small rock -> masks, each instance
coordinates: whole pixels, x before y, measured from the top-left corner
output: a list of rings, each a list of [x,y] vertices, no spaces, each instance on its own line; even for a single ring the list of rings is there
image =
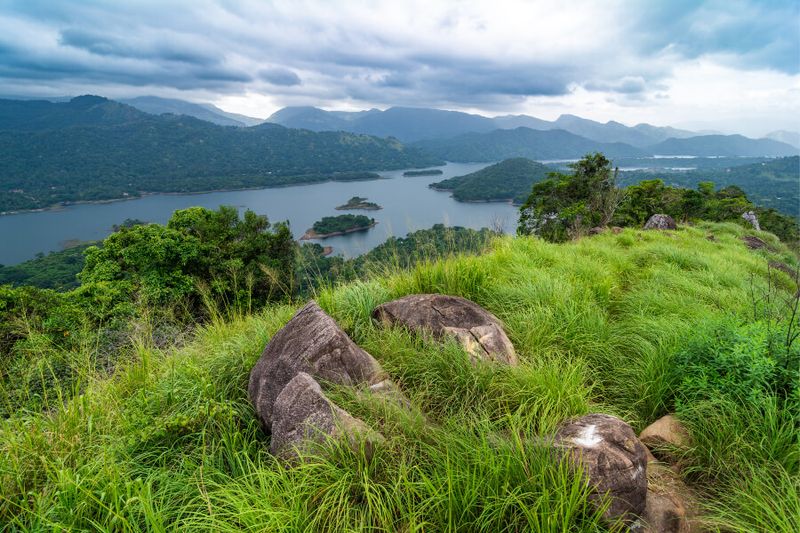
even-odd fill
[[[691,533],[702,530],[696,519],[698,510],[697,499],[678,474],[661,464],[655,463],[648,466],[648,484],[646,508],[636,526],[631,528],[633,532],[650,533]]]
[[[769,261],[768,266],[773,269],[779,270],[787,274],[792,280],[796,280],[798,277],[798,271],[794,269],[788,265],[782,262],[778,261]]]
[[[673,230],[678,229],[675,220],[671,216],[664,214],[654,214],[649,218],[644,227],[645,230],[657,229],[658,230]]]
[[[330,316],[312,301],[298,311],[292,319],[272,337],[250,374],[248,394],[264,430],[268,432],[272,426],[272,412],[274,402],[285,386],[300,372],[306,372],[316,380],[343,385],[375,385],[385,380],[386,376],[377,361],[368,353],[355,344]]]
[[[712,242],[716,242],[717,239],[716,239],[715,235],[711,234],[707,234],[706,239]]]
[[[746,236],[741,238],[747,246],[751,249],[759,249],[763,248],[767,246],[766,242],[759,238],[754,236]]]
[[[363,441],[367,455],[371,456],[375,445],[384,440],[380,434],[372,430],[362,422],[334,404],[325,396],[319,384],[306,372],[298,372],[292,380],[284,387],[274,402],[271,435],[270,451],[273,455],[290,462],[298,458],[300,454],[313,452],[328,439],[346,436],[352,448],[357,451]]]
[[[761,230],[760,226],[759,221],[756,215],[753,211],[748,211],[742,214],[742,218],[746,221],[750,223],[755,230],[759,231]]]
[[[613,234],[620,234],[623,230],[623,228],[617,226],[613,226],[612,229]]]
[[[606,229],[606,228],[598,226],[590,229],[588,232],[589,235],[597,235],[603,233]]]
[[[580,464],[595,490],[591,497],[592,501],[599,503],[606,492],[610,497],[610,506],[606,511],[604,517],[611,522],[621,518],[630,524],[645,511],[647,492],[647,449],[639,440],[629,425],[616,417],[603,414],[590,414],[568,423],[558,430],[555,437],[555,446],[566,451],[571,462]]]
[[[639,436],[642,443],[658,458],[670,462],[680,459],[675,454],[680,455],[679,450],[687,448],[691,445],[691,436],[683,424],[676,418],[672,415],[665,415],[644,429]]]
[[[503,329],[501,322],[493,315],[473,302],[460,297],[436,294],[420,294],[408,296],[380,305],[371,313],[375,320],[386,325],[400,325],[416,331],[428,331],[438,338],[448,335],[456,338],[474,360],[484,360],[516,365],[518,361],[514,348]]]

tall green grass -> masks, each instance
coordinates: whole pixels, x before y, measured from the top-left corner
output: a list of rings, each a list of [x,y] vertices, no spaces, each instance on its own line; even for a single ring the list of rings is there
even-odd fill
[[[797,263],[777,242],[769,242],[778,252],[747,250],[740,241],[744,231],[736,225],[705,224],[671,233],[624,230],[557,246],[528,238],[498,238],[488,254],[422,262],[405,272],[375,272],[366,280],[320,289],[315,298],[359,344],[375,356],[410,399],[410,409],[351,390],[331,389],[331,398],[387,437],[370,459],[337,442],[328,443],[328,452],[289,470],[268,455],[268,438],[260,430],[246,396],[247,375],[269,339],[291,316],[296,306],[271,307],[249,314],[219,312],[186,343],[167,347],[143,335],[127,344],[112,369],[97,370],[90,346],[70,355],[31,351],[31,361],[57,361],[62,355],[82,377],[78,389],[62,395],[44,386],[56,399],[15,411],[0,423],[0,521],[8,530],[201,531],[599,531],[610,529],[587,503],[587,481],[574,475],[547,450],[546,437],[565,419],[594,411],[617,413],[639,430],[674,407],[675,377],[671,371],[676,354],[701,323],[726,318],[751,320],[751,279],[757,290],[767,290],[767,258]],[[690,454],[687,478],[702,496],[708,523],[733,531],[797,530],[797,423],[778,408],[742,413],[721,402],[706,402],[685,414],[696,443]],[[374,325],[369,314],[377,304],[415,292],[439,292],[472,298],[502,319],[521,359],[515,369],[473,363],[454,342],[442,343]]]

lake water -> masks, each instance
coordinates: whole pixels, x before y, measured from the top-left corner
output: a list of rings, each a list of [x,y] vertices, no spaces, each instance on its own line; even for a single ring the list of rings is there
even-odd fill
[[[518,209],[506,203],[463,203],[454,201],[447,192],[437,192],[428,188],[429,184],[449,177],[471,173],[485,167],[488,163],[468,164],[451,163],[441,168],[443,176],[402,177],[403,170],[378,173],[386,179],[354,182],[334,182],[278,188],[181,195],[155,195],[124,201],[101,204],[81,204],[55,210],[0,216],[0,264],[12,265],[34,257],[38,253],[62,249],[69,241],[100,240],[112,232],[112,226],[132,217],[149,222],[165,223],[175,210],[193,206],[201,206],[214,209],[221,205],[229,205],[267,215],[271,222],[288,220],[294,236],[298,239],[319,218],[345,213],[362,213],[376,219],[378,225],[367,231],[315,241],[334,248],[334,253],[350,257],[362,254],[393,236],[401,237],[412,231],[428,228],[438,223],[474,228],[502,226],[507,233],[515,230]],[[343,204],[352,196],[362,196],[384,207],[378,211],[336,211],[335,207]]]

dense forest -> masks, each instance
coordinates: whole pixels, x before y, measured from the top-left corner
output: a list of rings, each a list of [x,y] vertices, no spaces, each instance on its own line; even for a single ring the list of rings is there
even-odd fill
[[[224,127],[186,116],[165,115],[154,116],[100,97],[82,97],[63,104],[48,104],[42,112],[33,102],[31,110],[15,101],[0,101],[0,212],[40,208],[63,203],[131,197],[146,192],[187,192],[310,183],[335,179],[371,179],[378,176],[365,171],[429,166],[442,163],[439,159],[402,145],[398,141],[342,132],[316,132],[288,129],[271,123],[247,128]]]
[[[525,158],[513,158],[491,165],[468,175],[454,177],[430,185],[430,187],[439,190],[451,190],[455,199],[461,201],[505,201],[512,200],[517,203],[523,203],[534,183],[543,179],[553,170],[552,168]]]
[[[710,181],[722,186],[734,185],[744,190],[751,199],[760,206],[767,208],[773,208],[783,213],[800,218],[800,156],[773,159],[723,168],[705,168],[683,172],[653,171],[640,171],[624,172],[620,174],[620,182],[624,184],[635,184],[645,180],[660,179],[671,185],[688,188],[696,188],[699,183]]]
[[[313,235],[318,237],[361,229],[367,229],[375,224],[375,219],[362,215],[344,214],[335,216],[327,216],[315,222],[312,227]]]

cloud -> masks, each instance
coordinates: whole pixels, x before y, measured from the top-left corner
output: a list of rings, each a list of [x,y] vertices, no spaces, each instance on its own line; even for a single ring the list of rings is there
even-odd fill
[[[754,73],[784,85],[771,88],[770,97],[782,99],[798,84],[800,45],[796,30],[800,7],[796,0],[763,2],[752,0],[673,0],[669,2],[524,0],[463,1],[291,0],[170,0],[53,2],[45,0],[7,0],[0,8],[0,92],[42,94],[89,92],[120,96],[150,94],[194,100],[235,103],[231,111],[254,112],[264,117],[282,105],[315,105],[349,109],[400,105],[433,106],[484,112],[539,112],[551,118],[562,112],[621,119],[638,114],[670,121],[672,114],[658,112],[658,107],[679,102],[703,114],[702,108],[690,106],[682,88],[694,85],[683,75],[698,63],[709,66],[694,73],[725,72],[726,91],[737,91],[736,79]],[[766,108],[757,102],[759,92],[745,103]],[[732,105],[718,113],[742,113]]]
[[[297,74],[289,69],[277,67],[278,68],[267,68],[259,71],[259,77],[263,80],[274,85],[285,86],[289,87],[299,85],[301,84],[301,80]]]

